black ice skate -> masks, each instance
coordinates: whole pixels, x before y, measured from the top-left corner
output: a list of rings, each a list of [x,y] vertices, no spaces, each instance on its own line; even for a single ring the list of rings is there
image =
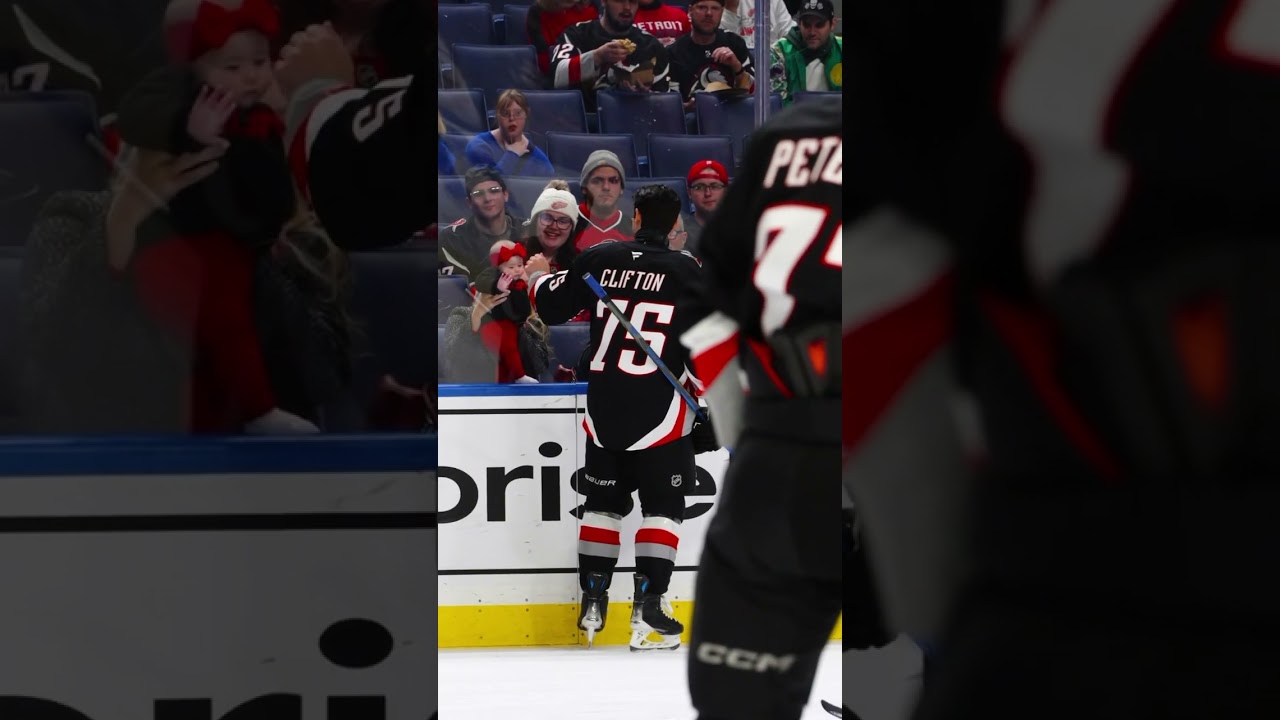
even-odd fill
[[[637,572],[634,576],[635,590],[631,622],[632,634],[630,645],[631,651],[662,649],[676,649],[680,644],[680,637],[684,630],[683,625],[672,616],[672,608],[664,595],[647,593],[649,582],[647,577]],[[655,633],[661,637],[656,640],[650,640],[650,633]]]
[[[587,633],[588,648],[592,646],[595,634],[603,629],[607,617],[608,603],[608,579],[604,574],[597,572],[587,573],[586,583],[588,588],[582,592],[578,627]]]

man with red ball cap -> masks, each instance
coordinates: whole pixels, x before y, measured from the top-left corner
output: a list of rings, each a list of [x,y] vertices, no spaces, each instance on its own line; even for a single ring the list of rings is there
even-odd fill
[[[703,230],[723,199],[729,180],[726,168],[718,161],[708,159],[696,162],[690,169],[687,177],[688,189],[693,208],[692,215],[684,225],[688,236],[683,249],[699,257],[699,242]]]

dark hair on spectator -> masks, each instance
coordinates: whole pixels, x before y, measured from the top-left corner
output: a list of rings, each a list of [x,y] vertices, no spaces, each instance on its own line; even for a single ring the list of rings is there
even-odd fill
[[[504,191],[508,189],[500,172],[489,166],[478,166],[468,169],[464,176],[464,184],[465,188],[468,193],[477,185],[483,182],[492,181],[497,182]]]
[[[680,215],[681,203],[679,196],[674,190],[665,185],[649,185],[640,188],[635,192],[633,200],[634,208],[641,213],[641,225],[643,230],[656,231],[665,236],[670,233]]]
[[[420,0],[391,0],[381,9],[377,24],[370,36],[379,53],[387,59],[389,76],[394,77],[408,75],[421,70],[428,43],[423,40],[435,32],[428,20],[426,5]],[[277,45],[272,51],[276,54],[294,33],[314,24],[320,24],[333,19],[336,13],[336,0],[275,0],[281,15],[281,30],[276,39]]]

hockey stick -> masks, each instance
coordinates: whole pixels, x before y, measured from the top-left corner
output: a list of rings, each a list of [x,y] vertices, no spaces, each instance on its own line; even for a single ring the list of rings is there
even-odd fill
[[[656,365],[661,372],[702,422],[707,422],[707,416],[694,398],[681,384],[661,359],[652,349],[609,297],[604,289],[590,273],[584,273],[583,278],[588,286],[606,306],[613,315],[623,326],[632,338]]]

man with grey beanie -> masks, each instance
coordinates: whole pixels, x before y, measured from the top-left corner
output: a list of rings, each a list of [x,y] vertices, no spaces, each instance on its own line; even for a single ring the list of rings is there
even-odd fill
[[[622,164],[616,154],[606,150],[595,150],[588,158],[582,168],[580,180],[584,201],[579,208],[579,217],[574,234],[576,249],[580,251],[607,240],[624,241],[633,239],[633,230],[629,220],[618,207],[625,185],[625,175]]]

